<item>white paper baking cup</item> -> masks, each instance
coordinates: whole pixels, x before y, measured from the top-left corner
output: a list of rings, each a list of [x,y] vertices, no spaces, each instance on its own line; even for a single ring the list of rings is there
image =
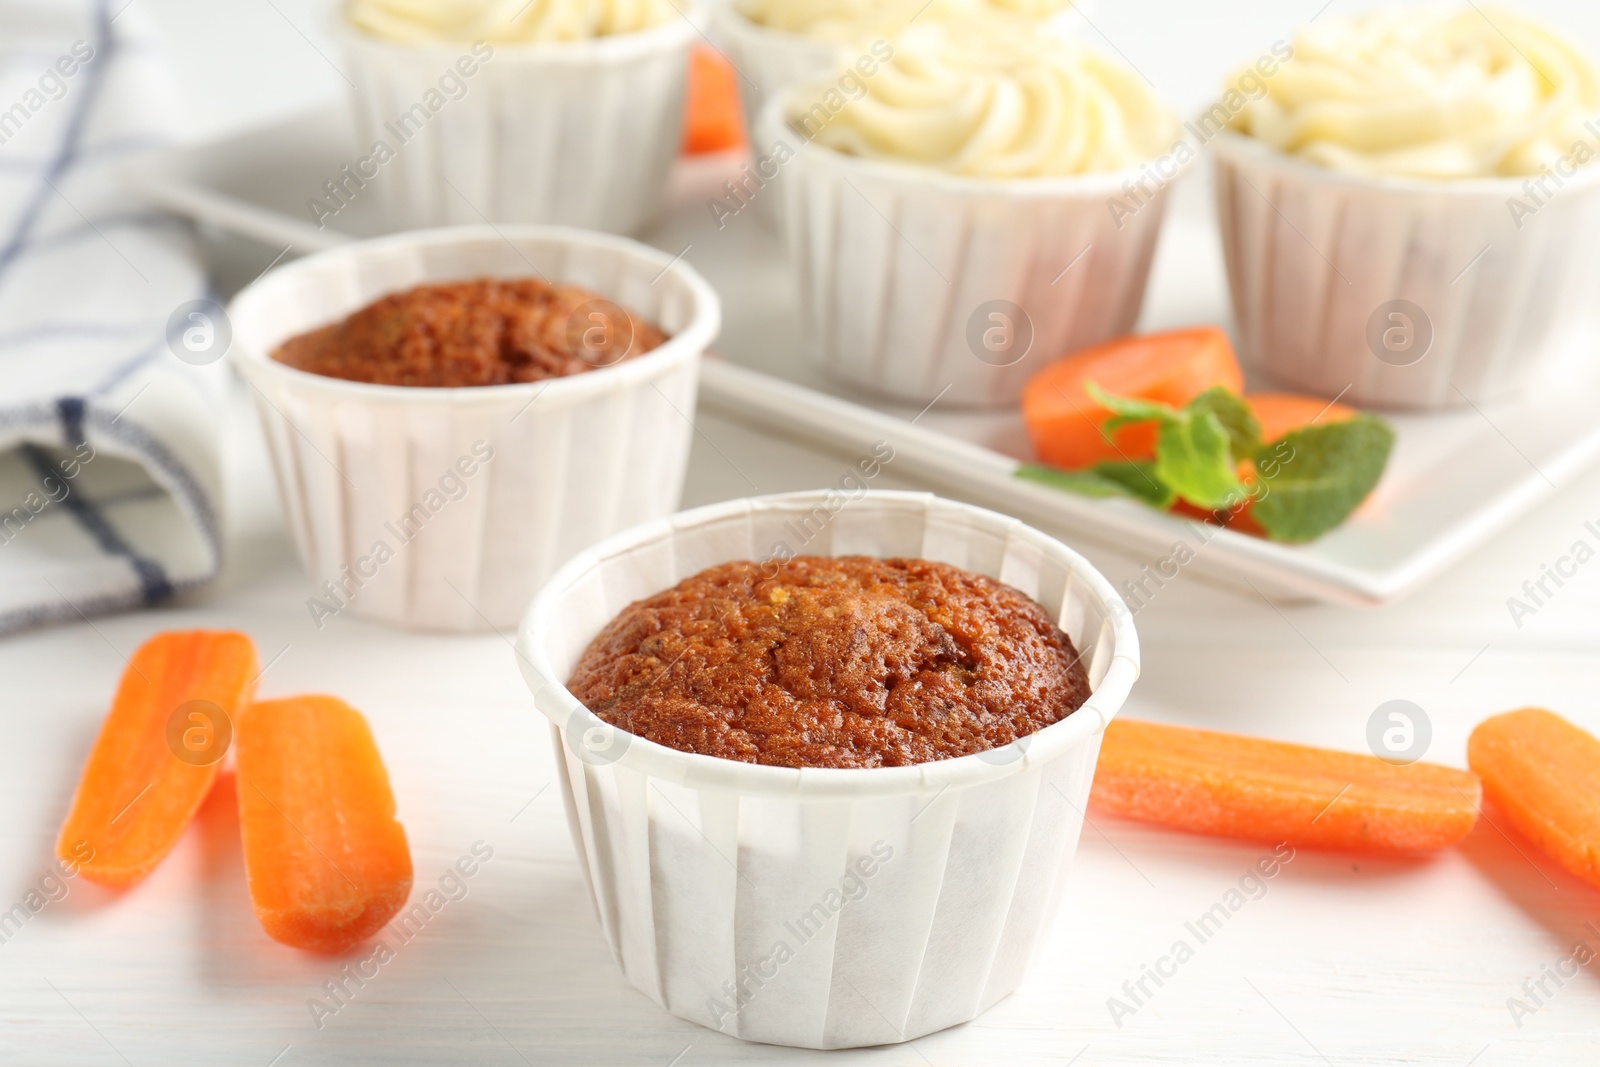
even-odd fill
[[[797,282],[808,353],[822,373],[859,390],[905,403],[976,407],[1013,406],[1030,376],[1062,355],[1130,331],[1138,317],[1170,183],[1183,169],[1173,162],[1169,177],[1133,211],[1113,211],[1113,199],[1132,205],[1125,189],[1143,176],[1141,171],[1036,179],[990,180],[942,174],[929,168],[862,160],[800,139],[784,122],[782,97],[770,101],[761,123],[761,144],[785,139],[793,155],[783,167],[784,239]]]
[[[1600,332],[1600,185],[1600,165],[1582,168],[1520,221],[1511,211],[1513,199],[1535,207],[1520,178],[1430,182],[1350,175],[1299,160],[1242,135],[1226,133],[1214,139],[1218,214],[1241,350],[1246,358],[1284,385],[1362,405],[1427,409],[1498,400],[1561,370],[1565,362],[1591,352]]]
[[[834,68],[835,47],[827,42],[797,34],[772,29],[755,22],[739,11],[732,0],[719,0],[710,5],[712,31],[738,75],[741,108],[747,133],[754,145],[758,121],[768,101],[775,93],[790,86],[827,76]]]
[[[1053,913],[1078,838],[1103,729],[1123,703],[1139,671],[1139,651],[1131,616],[1110,585],[1077,552],[1014,519],[926,494],[869,491],[853,498],[833,491],[741,500],[691,511],[623,533],[575,557],[539,592],[522,623],[518,656],[540,711],[549,717],[573,836],[605,936],[629,981],[672,1014],[747,1040],[816,1048],[850,1047],[908,1040],[975,1017],[1014,990]],[[563,685],[590,641],[624,607],[717,563],[786,553],[920,557],[947,562],[1002,580],[1037,599],[1084,654],[1093,694],[1075,714],[1005,748],[951,760],[885,769],[793,769],[729,761],[670,749],[606,725],[581,706]]]
[[[720,328],[720,303],[708,284],[683,261],[626,239],[555,227],[479,226],[407,234],[344,246],[277,268],[239,294],[229,308],[234,337],[230,356],[253,390],[276,471],[290,531],[314,586],[360,584],[348,601],[354,614],[411,627],[465,631],[514,624],[541,583],[575,552],[629,526],[668,514],[676,507],[688,458],[700,357]],[[660,327],[671,336],[661,347],[621,363],[545,382],[466,388],[416,388],[351,382],[299,371],[272,360],[268,353],[292,336],[340,319],[383,295],[423,284],[488,276],[532,276],[536,272],[554,282],[584,286]]]
[[[635,233],[655,218],[664,201],[670,169],[680,147],[688,53],[699,32],[686,16],[647,30],[580,41],[521,45],[498,44],[472,77],[462,78],[466,95],[445,101],[414,138],[401,144],[399,123],[473,46],[454,42],[415,46],[387,43],[341,25],[339,32],[354,90],[356,124],[363,153],[380,140],[397,151],[368,184],[396,229],[485,222],[556,223],[616,233]]]

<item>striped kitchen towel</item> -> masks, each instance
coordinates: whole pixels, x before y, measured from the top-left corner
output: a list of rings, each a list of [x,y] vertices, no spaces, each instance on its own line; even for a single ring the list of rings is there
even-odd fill
[[[147,23],[122,0],[0,0],[0,634],[154,603],[213,579],[221,566],[219,442],[213,413],[219,408],[221,366],[211,364],[227,345],[226,321],[206,298],[206,280],[187,224],[140,207],[117,173],[131,154],[161,144],[172,130],[176,99],[166,64]]]

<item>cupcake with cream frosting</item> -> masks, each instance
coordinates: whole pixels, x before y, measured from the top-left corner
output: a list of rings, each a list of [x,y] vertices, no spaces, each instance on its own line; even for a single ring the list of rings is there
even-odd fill
[[[1292,56],[1228,120],[1234,134],[1218,138],[1218,198],[1243,351],[1284,382],[1367,404],[1432,408],[1495,399],[1529,384],[1557,358],[1596,335],[1600,322],[1583,293],[1600,279],[1600,257],[1576,238],[1600,222],[1600,170],[1586,165],[1600,153],[1600,74],[1591,58],[1554,31],[1512,10],[1470,7],[1393,10],[1320,21],[1294,35]]]
[[[1507,11],[1466,9],[1421,12],[1392,10],[1309,27],[1295,38],[1293,60],[1267,81],[1265,95],[1246,104],[1234,120],[1234,128],[1273,148],[1334,170],[1367,176],[1444,180],[1534,175],[1570,152],[1579,141],[1594,146],[1596,130],[1589,126],[1600,113],[1600,77],[1589,58],[1544,27]]]
[[[863,92],[835,109],[827,99],[831,85],[817,82],[789,96],[784,110],[790,126],[816,144],[857,158],[912,165],[954,175],[996,179],[1056,177],[1120,171],[1154,158],[1174,146],[1179,124],[1145,81],[1126,64],[1074,40],[1019,25],[974,21],[912,27],[893,41],[892,55],[874,75],[863,79]]]
[[[715,26],[734,64],[742,71],[741,98],[749,133],[755,135],[757,122],[769,98],[788,85],[825,75],[833,68],[838,50],[849,51],[851,62],[875,41],[887,41],[914,27],[946,22],[997,19],[1021,19],[1040,23],[1057,22],[1074,6],[1073,0],[721,0],[712,7]]]
[[[1046,20],[1072,7],[1071,0],[733,0],[736,10],[751,22],[769,29],[837,44],[850,44],[866,36],[897,35],[918,22],[938,22],[986,15],[1015,16]]]
[[[427,44],[441,41],[470,42],[482,40],[491,44],[527,44],[575,41],[642,31],[670,22],[678,15],[668,0],[533,0],[532,4],[517,0],[347,0],[344,16],[351,26],[370,36],[400,44]]]
[[[825,373],[872,393],[920,405],[943,395],[947,403],[1001,407],[1015,402],[1023,383],[1044,362],[1130,329],[1137,315],[1162,212],[1164,188],[1143,199],[1141,209],[1118,215],[1109,203],[1154,160],[1165,159],[1176,176],[1179,123],[1134,70],[1080,42],[1021,19],[985,18],[919,24],[890,40],[866,44],[860,60],[841,63],[833,76],[793,87],[767,105],[760,141],[781,148],[787,241],[797,271],[812,351]]]
[[[688,53],[698,34],[683,7],[667,0],[349,0],[343,10],[345,50],[353,83],[362,157],[352,170],[362,184],[335,179],[340,197],[362,195],[369,183],[396,229],[459,222],[554,222],[613,232],[633,232],[648,224],[659,210],[680,137]]]

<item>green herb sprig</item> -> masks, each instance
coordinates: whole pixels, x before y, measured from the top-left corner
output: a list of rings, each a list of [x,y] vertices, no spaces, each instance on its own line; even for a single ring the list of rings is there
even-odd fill
[[[1087,469],[1069,471],[1038,464],[1024,464],[1015,471],[1016,477],[1093,497],[1125,496],[1164,511],[1180,500],[1213,513],[1236,514],[1247,506],[1270,540],[1304,544],[1339,526],[1375,488],[1385,469],[1394,444],[1394,431],[1379,418],[1364,414],[1334,422],[1300,427],[1271,442],[1262,442],[1260,425],[1244,399],[1218,386],[1206,391],[1180,408],[1141,399],[1111,395],[1088,382],[1088,395],[1113,414],[1101,428],[1106,437],[1122,426],[1154,422],[1158,430],[1154,460],[1101,462]],[[1248,460],[1256,475],[1248,483],[1239,477],[1239,463]]]

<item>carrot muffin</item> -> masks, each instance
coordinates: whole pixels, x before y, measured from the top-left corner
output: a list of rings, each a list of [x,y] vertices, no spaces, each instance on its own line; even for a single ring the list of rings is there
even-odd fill
[[[595,715],[617,727],[674,749],[746,762],[793,767],[861,768],[905,765],[957,757],[1003,746],[1067,717],[1090,696],[1087,674],[1071,641],[1036,602],[1014,588],[950,565],[923,560],[801,556],[781,563],[737,561],[710,568],[624,610],[589,644],[567,687]]]
[[[528,278],[485,278],[469,281],[423,286],[388,295],[335,323],[290,339],[271,354],[273,359],[297,369],[330,377],[377,384],[422,387],[464,387],[524,383],[571,375],[620,362],[658,347],[667,337],[659,328],[587,290]]]

